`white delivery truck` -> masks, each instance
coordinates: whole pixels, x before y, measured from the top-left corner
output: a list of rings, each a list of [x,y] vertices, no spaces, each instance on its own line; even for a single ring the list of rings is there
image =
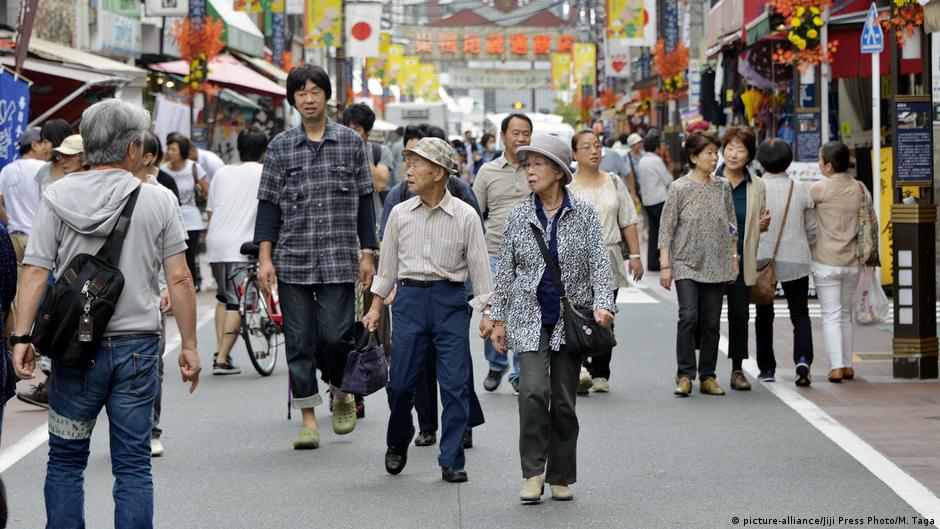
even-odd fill
[[[405,103],[391,103],[386,105],[385,110],[385,121],[393,123],[401,127],[426,123],[442,128],[445,132],[447,131],[448,117],[447,107],[445,103],[419,103],[407,102]]]
[[[532,113],[526,113],[533,123],[533,128],[532,141],[542,135],[553,135],[558,137],[563,140],[568,145],[576,132],[573,127],[563,121],[562,117],[554,114]],[[501,138],[501,124],[504,118],[510,114],[507,113],[487,115],[486,120],[485,129],[495,135],[497,143],[497,150],[501,150],[504,148]]]

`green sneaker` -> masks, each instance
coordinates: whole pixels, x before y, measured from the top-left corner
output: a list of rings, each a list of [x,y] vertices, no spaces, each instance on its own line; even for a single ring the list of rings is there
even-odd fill
[[[320,440],[319,432],[317,429],[309,427],[303,427],[293,443],[293,448],[296,450],[301,450],[318,449]]]
[[[339,435],[349,434],[355,429],[357,421],[356,408],[354,398],[350,394],[348,402],[334,402],[332,417],[333,428],[335,433]]]

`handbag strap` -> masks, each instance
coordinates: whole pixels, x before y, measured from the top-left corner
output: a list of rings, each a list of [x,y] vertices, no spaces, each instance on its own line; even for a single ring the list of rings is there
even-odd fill
[[[135,208],[142,184],[138,184],[137,188],[129,195],[121,214],[103,246],[97,252],[96,256],[105,260],[114,267],[118,265],[124,241],[128,232],[131,217]]]
[[[788,195],[786,203],[784,215],[782,221],[778,235],[778,238],[775,245],[772,260],[773,261],[775,260],[782,240],[782,236],[784,231],[785,225],[787,220],[793,192],[794,182],[790,180]]]
[[[541,232],[535,225],[531,224],[530,225],[544,260],[552,278],[554,285],[562,300],[567,300],[565,289],[560,276],[560,271],[556,263],[551,257],[548,247],[547,247]]]

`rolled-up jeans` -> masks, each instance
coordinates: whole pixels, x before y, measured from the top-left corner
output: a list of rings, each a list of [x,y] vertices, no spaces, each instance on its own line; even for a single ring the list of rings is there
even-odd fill
[[[84,473],[89,455],[91,435],[102,407],[107,408],[112,469],[115,480],[113,495],[115,506],[114,529],[148,529],[153,527],[153,490],[150,447],[153,403],[157,388],[157,381],[159,336],[154,334],[139,334],[105,338],[95,355],[93,365],[85,370],[70,369],[54,361],[50,378],[49,439],[49,457],[44,492],[48,527],[59,529],[84,529]]]
[[[502,372],[508,369],[510,360],[508,356],[512,355],[513,368],[508,377],[510,381],[519,379],[520,373],[520,361],[518,352],[513,351],[509,351],[505,354],[500,354],[493,346],[491,340],[484,340],[484,351],[485,357],[489,364],[491,371]],[[491,256],[489,262],[492,275],[495,277],[497,265],[497,257]]]

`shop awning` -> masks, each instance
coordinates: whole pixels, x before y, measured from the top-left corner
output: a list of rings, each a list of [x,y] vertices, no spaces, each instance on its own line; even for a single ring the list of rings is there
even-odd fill
[[[264,36],[246,12],[235,10],[232,2],[223,0],[208,0],[207,5],[208,13],[222,20],[225,25],[225,32],[223,38],[229,48],[256,57],[263,57]]]
[[[223,102],[233,104],[239,107],[251,109],[257,111],[262,109],[262,107],[250,99],[228,88],[220,90],[219,96]]]
[[[861,27],[847,28],[831,29],[829,33],[829,40],[840,42],[831,64],[832,79],[859,77],[871,77],[871,59],[869,55],[860,53]],[[921,73],[923,69],[923,61],[919,59],[902,60],[900,62],[900,74],[907,74]],[[881,75],[890,75],[890,54],[887,50],[880,54],[881,68]]]
[[[719,38],[714,45],[708,48],[706,55],[710,57],[719,53],[728,45],[740,40],[742,36],[742,31],[738,30]]]
[[[260,58],[250,56],[237,52],[233,52],[233,55],[244,61],[251,66],[263,74],[271,78],[280,84],[286,86],[286,82],[288,75],[288,73],[273,64],[266,61]]]
[[[58,112],[64,112],[65,107],[81,102],[75,100],[88,92],[106,90],[110,92],[131,83],[131,78],[112,74],[71,67],[59,63],[39,59],[27,58],[22,65],[23,74],[34,82],[33,89],[38,92],[32,96],[31,106],[34,113],[31,117],[30,127],[40,123]],[[0,55],[0,64],[13,68],[16,58],[12,55]]]
[[[144,78],[147,74],[146,70],[92,53],[88,52],[32,36],[29,42],[29,52],[43,59],[60,62],[66,65],[75,66],[82,69],[119,75],[128,79]],[[0,38],[12,38],[12,33],[4,32],[0,34]]]
[[[282,98],[286,96],[285,88],[250,68],[230,55],[224,54],[210,60],[208,80],[221,86],[247,92],[278,97]],[[186,61],[181,60],[149,65],[152,70],[184,76],[189,74],[189,67]]]

